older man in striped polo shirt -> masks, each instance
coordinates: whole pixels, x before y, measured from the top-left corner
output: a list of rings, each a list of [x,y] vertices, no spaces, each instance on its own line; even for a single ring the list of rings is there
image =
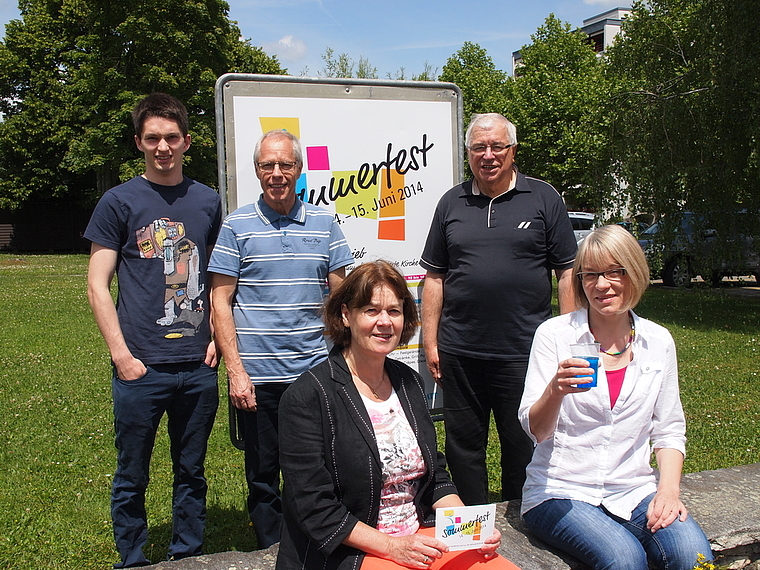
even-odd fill
[[[346,266],[353,262],[352,253],[332,213],[301,201],[294,191],[303,166],[301,145],[296,137],[285,131],[271,131],[262,136],[254,150],[255,171],[264,192],[256,202],[242,207],[228,216],[223,225],[209,264],[212,288],[212,312],[216,340],[226,364],[231,402],[243,412],[246,477],[249,489],[248,508],[260,549],[279,541],[282,508],[279,494],[278,407],[281,394],[299,375],[324,359],[327,354],[319,315],[325,283],[332,289],[344,279]]]

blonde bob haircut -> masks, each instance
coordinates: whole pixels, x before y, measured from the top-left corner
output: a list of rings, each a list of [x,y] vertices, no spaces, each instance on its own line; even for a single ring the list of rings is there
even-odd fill
[[[351,345],[351,330],[343,324],[342,309],[344,305],[350,310],[361,308],[369,304],[376,289],[385,285],[401,300],[404,322],[400,337],[400,344],[407,344],[416,331],[419,319],[416,304],[403,275],[386,260],[378,260],[364,263],[358,266],[331,292],[323,310],[323,319],[325,326],[325,332],[335,345],[342,349]]]
[[[625,311],[634,308],[638,303],[649,284],[650,276],[648,265],[642,249],[635,238],[626,230],[622,227],[617,225],[606,225],[591,232],[580,244],[574,264],[573,269],[572,291],[576,307],[588,307],[589,304],[581,280],[576,276],[590,266],[599,267],[605,267],[611,258],[616,265],[625,268],[626,274],[624,281],[626,285],[626,302]]]

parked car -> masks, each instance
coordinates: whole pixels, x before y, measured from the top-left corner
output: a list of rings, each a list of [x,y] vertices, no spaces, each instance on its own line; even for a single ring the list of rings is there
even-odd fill
[[[569,210],[568,215],[570,218],[576,241],[579,245],[587,235],[590,234],[593,229],[595,215],[591,213],[570,211]]]
[[[753,246],[753,238],[737,232],[720,239],[717,230],[707,227],[700,217],[691,212],[684,212],[678,224],[673,228],[674,234],[669,241],[661,234],[668,225],[661,221],[654,224],[642,233],[638,241],[644,251],[650,265],[651,275],[655,278],[660,276],[666,286],[686,287],[691,284],[692,278],[699,276],[716,286],[724,276],[737,276],[754,275],[756,280],[760,283],[760,256]],[[745,211],[730,214],[736,218],[729,225],[736,228],[750,227],[743,218],[750,215]]]
[[[636,221],[624,221],[616,223],[619,225],[628,231],[638,239],[641,234],[651,226],[651,223],[648,224],[644,222]]]

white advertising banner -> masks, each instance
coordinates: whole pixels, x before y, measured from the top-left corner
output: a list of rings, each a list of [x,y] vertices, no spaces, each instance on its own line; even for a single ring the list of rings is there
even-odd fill
[[[304,154],[304,166],[295,191],[302,200],[332,211],[347,239],[357,264],[370,260],[383,259],[390,261],[403,273],[414,296],[419,302],[424,273],[419,261],[434,209],[441,195],[462,179],[461,94],[455,85],[443,83],[314,78],[229,74],[217,81],[217,133],[220,151],[220,185],[228,212],[258,199],[261,191],[253,166],[254,145],[263,133],[276,129],[287,130],[300,139]],[[431,410],[441,406],[434,383],[427,373],[419,333],[405,346],[400,347],[391,355],[418,370],[425,378]]]

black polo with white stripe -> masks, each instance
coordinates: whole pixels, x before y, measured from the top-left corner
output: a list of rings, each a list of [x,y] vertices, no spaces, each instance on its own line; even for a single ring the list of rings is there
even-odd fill
[[[527,360],[534,332],[538,325],[551,316],[551,270],[571,267],[576,253],[576,242],[563,200],[550,184],[518,173],[514,188],[493,199],[473,191],[472,181],[457,185],[442,196],[436,208],[420,263],[428,271],[444,274],[444,300],[438,339],[439,349],[457,355],[507,361]]]

